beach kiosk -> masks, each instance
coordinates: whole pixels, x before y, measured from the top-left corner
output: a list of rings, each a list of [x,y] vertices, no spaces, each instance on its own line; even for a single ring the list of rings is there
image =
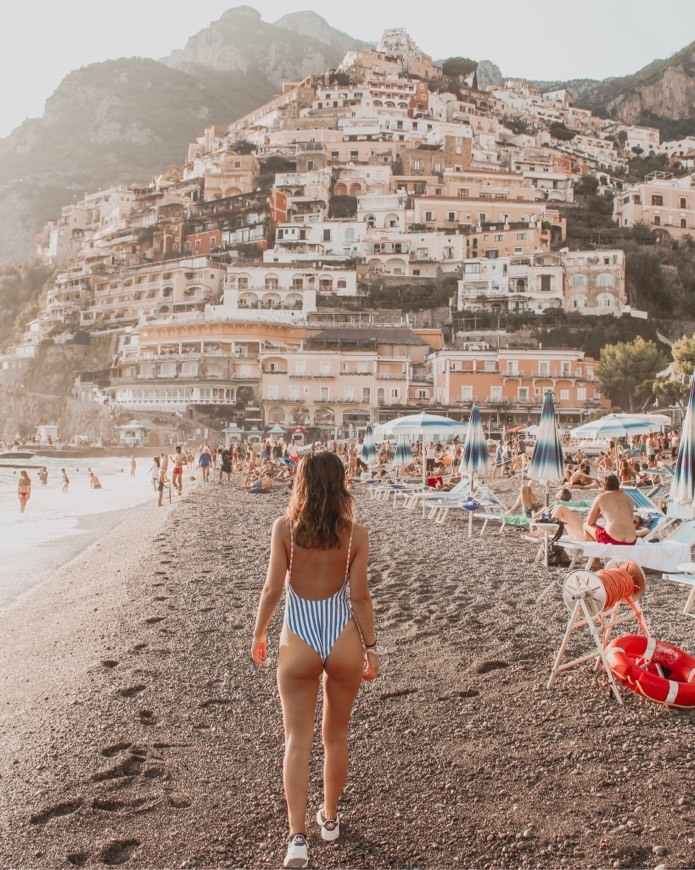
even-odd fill
[[[37,442],[42,445],[52,446],[58,443],[58,426],[53,424],[45,424],[37,426],[36,435],[35,435]]]
[[[151,431],[154,427],[146,423],[137,421],[133,421],[129,423],[115,427],[118,434],[118,442],[120,446],[135,447],[149,446]]]

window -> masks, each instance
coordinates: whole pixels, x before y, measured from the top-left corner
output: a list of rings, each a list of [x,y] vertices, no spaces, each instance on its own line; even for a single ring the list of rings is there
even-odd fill
[[[324,402],[329,401],[329,388],[326,386],[320,386],[320,401]]]
[[[597,276],[596,282],[598,286],[613,286],[615,282],[614,276],[610,273],[602,273]]]
[[[518,387],[518,401],[526,402],[529,401],[529,387]]]
[[[560,391],[560,397],[561,401],[568,401],[569,399],[569,390],[565,389],[564,389]]]
[[[600,308],[612,308],[614,304],[614,298],[611,294],[607,293],[602,293],[597,296],[596,305]]]
[[[268,398],[271,400],[277,400],[279,397],[279,388],[277,384],[272,384],[268,386]]]
[[[361,401],[366,404],[370,404],[371,400],[371,387],[362,387],[362,397]]]
[[[654,194],[651,198],[651,202],[652,206],[663,206],[663,196]]]
[[[330,362],[321,361],[320,366],[320,371],[321,375],[331,375],[331,366]]]
[[[507,374],[514,375],[518,375],[518,360],[507,360]]]
[[[495,372],[497,369],[497,365],[495,361],[489,360],[484,362],[484,372]]]
[[[356,150],[351,150],[350,153],[350,160],[357,160],[360,153]]]
[[[571,277],[570,282],[570,286],[584,286],[587,284],[587,280],[586,276],[580,274],[576,274]]]
[[[654,216],[654,217],[653,221],[654,225],[659,226],[661,225],[661,220],[660,216]]]
[[[568,361],[563,361],[561,364],[561,372],[562,376],[567,377],[571,376],[571,363]]]
[[[494,237],[494,241],[496,242],[500,242],[504,241],[504,235],[502,234],[495,234]]]
[[[334,150],[335,151],[331,151],[331,159],[334,160],[338,160],[339,158],[339,152]]]
[[[298,386],[291,386],[289,389],[289,399],[297,402],[300,398],[300,391]]]
[[[452,211],[447,212],[447,221],[450,222],[455,222],[456,220],[456,213]]]
[[[550,292],[552,289],[552,280],[553,276],[549,275],[541,275],[541,292]]]
[[[295,361],[295,374],[301,376],[306,375],[306,361]]]
[[[412,171],[417,172],[422,171],[423,167],[422,161],[420,160],[413,160],[412,163]]]
[[[323,241],[331,241],[331,230],[329,229],[323,229]]]
[[[308,162],[307,160],[307,171],[313,171],[314,169],[314,162],[313,160],[309,160]]]
[[[354,401],[354,386],[344,386],[344,401]]]
[[[487,213],[481,212],[478,216],[478,221],[480,225],[487,223],[488,219],[488,217]]]
[[[517,233],[516,235],[516,239],[519,240],[525,240],[528,238],[528,234],[524,232],[525,233]]]
[[[468,402],[473,400],[473,387],[469,385],[461,386],[461,401]]]
[[[538,372],[540,377],[549,377],[550,373],[550,365],[548,361],[539,361],[538,368]]]
[[[680,208],[682,209],[686,209],[687,207],[687,200],[685,197],[681,197],[680,200]]]
[[[432,167],[432,171],[436,174],[437,174],[441,173],[442,169],[441,168],[441,163],[435,162]]]
[[[577,391],[577,401],[586,401],[587,395],[586,388],[582,387],[578,387],[576,393]]]
[[[680,227],[684,229],[687,228],[687,221],[685,218],[681,218],[683,219],[680,219]]]
[[[434,221],[434,216],[433,212],[429,211],[425,211],[425,220],[426,222],[430,222]]]
[[[490,401],[498,401],[502,399],[502,386],[490,386]]]
[[[464,274],[479,274],[481,270],[480,267],[480,263],[466,263],[464,266]]]
[[[391,398],[391,399],[395,400],[399,400],[400,398],[400,388],[391,388],[390,392]]]

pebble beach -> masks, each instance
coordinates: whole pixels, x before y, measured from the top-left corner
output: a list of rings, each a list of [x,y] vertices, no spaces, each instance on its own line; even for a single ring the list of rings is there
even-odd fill
[[[695,722],[692,711],[664,708],[624,690],[622,708],[609,693],[606,675],[586,664],[561,674],[551,691],[545,686],[569,616],[559,589],[567,570],[534,563],[537,548],[514,529],[468,538],[467,516],[456,516],[439,526],[412,512],[370,498],[365,485],[355,486],[358,517],[371,535],[370,579],[379,639],[388,651],[380,678],[360,690],[352,719],[350,772],[341,810],[341,836],[337,844],[322,844],[312,816],[322,801],[318,731],[310,781],[309,850],[311,867],[460,867],[685,868],[695,866]],[[249,657],[254,616],[268,558],[272,520],[286,509],[285,488],[258,495],[196,481],[170,506],[138,505],[113,530],[0,615],[0,867],[8,868],[130,867],[134,868],[279,867],[287,836],[281,776],[283,734],[274,668],[282,613],[279,607],[269,630],[270,669],[260,672]],[[682,614],[685,590],[648,573],[643,606],[653,634],[694,653],[692,620]],[[493,489],[509,504],[516,495],[516,481],[492,481]],[[539,604],[535,599],[553,577],[559,586]]]

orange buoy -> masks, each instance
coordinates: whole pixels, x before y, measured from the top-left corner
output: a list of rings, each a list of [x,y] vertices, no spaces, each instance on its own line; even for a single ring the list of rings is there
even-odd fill
[[[688,708],[695,707],[695,657],[667,642],[640,635],[628,635],[612,640],[606,648],[608,663],[615,678],[625,686],[651,700],[669,706]]]

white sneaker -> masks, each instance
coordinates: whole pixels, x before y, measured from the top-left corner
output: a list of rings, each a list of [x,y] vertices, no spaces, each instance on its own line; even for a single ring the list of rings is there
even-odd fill
[[[331,842],[336,840],[339,838],[340,830],[340,819],[339,815],[334,819],[326,819],[321,808],[317,813],[316,819],[321,829],[322,840]]]
[[[290,841],[283,864],[283,868],[306,868],[308,865],[308,853],[306,839],[303,834],[296,834]]]

